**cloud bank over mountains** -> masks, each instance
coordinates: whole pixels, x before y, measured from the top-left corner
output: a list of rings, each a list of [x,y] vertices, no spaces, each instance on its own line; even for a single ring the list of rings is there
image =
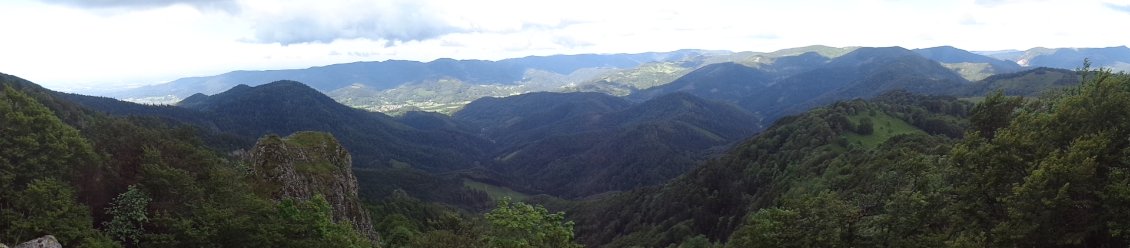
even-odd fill
[[[773,1],[763,0],[640,1],[574,0],[521,1],[517,0],[167,0],[12,0],[0,2],[0,30],[6,30],[8,39],[0,41],[1,69],[50,86],[98,83],[152,84],[192,75],[208,75],[227,71],[299,68],[337,63],[398,59],[428,61],[440,58],[493,60],[534,55],[594,53],[632,53],[686,49],[765,51],[816,44],[835,46],[898,46],[917,48],[950,45],[972,50],[1026,49],[1033,47],[1105,47],[1127,45],[1130,33],[1105,30],[1117,24],[1130,23],[1129,5],[1113,0],[981,0],[941,1],[856,0]]]

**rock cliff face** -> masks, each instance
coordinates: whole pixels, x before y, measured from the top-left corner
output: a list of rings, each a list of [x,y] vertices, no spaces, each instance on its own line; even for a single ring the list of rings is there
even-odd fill
[[[13,248],[62,248],[62,246],[53,235],[47,235],[42,237],[19,244],[14,246]],[[0,248],[7,248],[2,244],[0,244]]]
[[[276,199],[293,198],[307,200],[318,194],[323,195],[332,207],[334,221],[350,221],[356,230],[367,236],[373,243],[378,243],[378,234],[374,231],[369,214],[363,209],[357,194],[357,181],[351,170],[351,156],[331,134],[319,132],[298,132],[283,138],[271,134],[260,139],[250,153],[250,168],[265,192]]]

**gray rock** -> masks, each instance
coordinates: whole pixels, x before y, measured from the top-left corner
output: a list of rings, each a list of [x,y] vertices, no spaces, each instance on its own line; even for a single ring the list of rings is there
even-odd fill
[[[62,248],[62,246],[54,236],[50,235],[48,235],[29,241],[16,245],[12,248]],[[6,246],[0,245],[1,248]]]
[[[319,132],[297,132],[285,138],[272,135],[261,138],[250,152],[250,169],[256,180],[274,190],[270,194],[277,200],[289,198],[308,200],[318,194],[322,194],[331,206],[334,222],[350,221],[356,230],[365,235],[375,244],[379,242],[379,235],[374,231],[369,214],[362,206],[357,192],[358,188],[357,181],[351,170],[352,161],[350,155],[331,134]]]

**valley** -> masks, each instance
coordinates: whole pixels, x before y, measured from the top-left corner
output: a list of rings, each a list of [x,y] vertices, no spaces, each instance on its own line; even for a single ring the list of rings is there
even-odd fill
[[[1117,248],[1130,246],[1130,34],[1119,29],[1130,21],[1128,0],[972,0],[950,1],[823,0],[796,1],[402,0],[0,0],[0,213],[0,248],[65,247],[122,248],[158,247],[529,248],[1055,247]]]
[[[813,46],[764,53],[687,50],[665,53],[531,57],[498,61],[362,62],[297,70],[237,72],[136,89],[133,96],[165,91],[181,100],[164,106],[53,91],[15,76],[3,75],[4,153],[1,196],[21,203],[0,208],[0,222],[22,225],[3,234],[6,240],[48,230],[66,245],[93,246],[132,242],[126,246],[261,245],[299,244],[295,240],[356,247],[491,247],[514,232],[501,232],[508,214],[524,214],[545,222],[569,245],[592,247],[680,247],[703,243],[719,247],[812,246],[953,246],[1127,244],[1121,233],[1124,217],[1118,204],[1126,202],[1124,165],[1125,127],[1127,75],[1104,68],[1090,69],[1034,68],[950,47],[911,50],[898,47],[835,47]],[[45,188],[58,195],[74,229],[33,229],[35,202],[22,202]],[[139,234],[130,237],[96,228],[118,221],[120,200],[128,194],[145,194],[147,221],[125,225]],[[1085,218],[1070,223],[1040,215],[1048,212]]]

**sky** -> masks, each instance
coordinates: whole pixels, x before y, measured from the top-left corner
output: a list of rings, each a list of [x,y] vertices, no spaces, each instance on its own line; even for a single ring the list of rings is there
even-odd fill
[[[1023,49],[1035,47],[1104,47],[1130,45],[1130,0],[729,0],[473,0],[3,0],[0,9],[0,70],[57,90],[106,89],[161,83],[184,77],[213,75],[235,70],[289,69],[359,61],[407,60],[430,61],[439,58],[494,60],[535,55],[598,53],[628,53],[698,49],[765,52],[808,45],[851,46],[900,46],[912,49],[948,45],[972,51]]]

